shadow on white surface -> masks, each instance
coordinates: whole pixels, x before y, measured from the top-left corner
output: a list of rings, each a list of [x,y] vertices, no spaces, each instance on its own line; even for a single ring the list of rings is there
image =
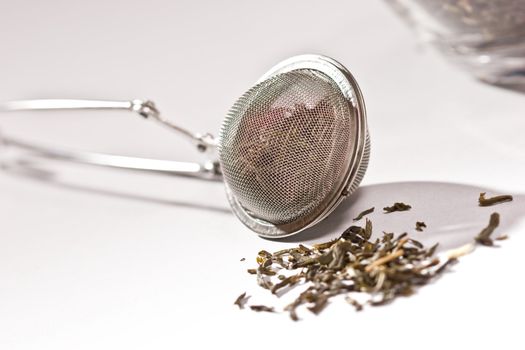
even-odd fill
[[[480,192],[486,192],[488,197],[502,193],[492,189],[462,184],[438,182],[398,182],[361,186],[350,198],[345,201],[326,219],[312,228],[293,236],[274,240],[282,242],[297,243],[315,243],[336,238],[350,225],[363,225],[365,219],[356,222],[352,221],[361,211],[375,206],[375,211],[365,217],[372,220],[374,228],[374,236],[379,237],[383,231],[399,234],[406,232],[426,245],[432,245],[439,242],[438,251],[454,248],[470,242],[487,225],[491,212],[498,212],[501,216],[500,225],[494,236],[502,234],[512,235],[514,224],[525,218],[525,195],[511,193],[514,197],[513,201],[489,207],[478,207],[478,197]],[[169,199],[155,194],[148,195],[134,191],[125,191],[104,186],[66,181],[47,168],[38,167],[36,163],[24,162],[2,163],[2,168],[6,173],[16,176],[21,176],[31,180],[44,182],[48,185],[87,193],[143,202],[217,212],[233,215],[226,202],[222,204],[199,203],[198,201]],[[385,214],[382,208],[395,202],[404,202],[413,206],[410,211]],[[416,221],[424,221],[428,227],[423,232],[415,231]]]
[[[0,169],[9,175],[17,176],[35,181],[43,182],[48,185],[70,190],[92,194],[105,196],[148,203],[180,207],[231,214],[231,211],[226,203],[223,205],[215,205],[207,203],[192,202],[185,200],[166,198],[162,196],[154,194],[144,194],[139,191],[110,188],[112,184],[83,184],[81,179],[75,182],[70,181],[56,175],[58,174],[49,168],[41,166],[38,162],[33,162],[22,159],[15,162],[14,161],[0,163]],[[196,180],[199,182],[204,180]]]
[[[521,84],[513,84],[515,85],[509,84],[505,84],[507,85],[501,84],[491,84],[494,86],[502,89],[507,90],[518,93],[519,94],[525,94],[525,85]],[[523,72],[521,73],[522,79],[525,72]]]
[[[348,227],[352,225],[363,225],[365,219],[356,222],[352,221],[360,212],[371,207],[375,207],[375,212],[366,216],[372,220],[374,228],[374,236],[379,237],[382,231],[400,233],[407,232],[416,239],[427,245],[439,242],[439,251],[457,247],[472,241],[473,237],[479,233],[488,224],[490,213],[495,212],[500,213],[501,217],[500,225],[494,235],[507,234],[513,234],[512,228],[515,223],[525,218],[525,196],[513,194],[514,201],[489,207],[478,207],[478,197],[480,192],[487,192],[487,197],[501,193],[491,189],[461,184],[437,182],[401,182],[369,185],[360,187],[348,200],[344,202],[326,219],[317,225],[295,236],[285,238],[280,241],[289,242],[316,242],[329,240],[337,237]],[[413,206],[410,211],[385,214],[382,208],[395,202],[404,202]],[[424,221],[428,227],[423,232],[415,231],[416,221]]]

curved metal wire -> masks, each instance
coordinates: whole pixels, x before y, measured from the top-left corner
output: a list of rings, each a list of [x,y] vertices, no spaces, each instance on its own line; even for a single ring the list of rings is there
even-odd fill
[[[44,158],[98,166],[141,171],[214,180],[221,180],[222,178],[218,161],[210,161],[202,163],[183,162],[124,156],[100,153],[73,151],[43,146],[2,135],[0,135],[0,140],[4,145],[28,152],[32,155]],[[216,140],[210,134],[195,134],[161,117],[160,113],[152,101],[135,100],[123,101],[57,99],[41,99],[37,100],[22,100],[8,102],[0,105],[0,111],[57,110],[126,110],[135,112],[144,118],[154,120],[188,138],[194,142],[200,151],[206,151],[216,147]]]

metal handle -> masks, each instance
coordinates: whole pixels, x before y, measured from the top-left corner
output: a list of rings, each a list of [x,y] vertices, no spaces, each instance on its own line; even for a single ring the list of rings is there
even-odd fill
[[[222,179],[220,169],[217,161],[210,161],[202,164],[196,163],[123,156],[99,153],[71,151],[41,146],[5,136],[0,134],[0,141],[5,145],[18,148],[40,157],[106,167],[152,172],[172,175],[187,176],[215,180]],[[209,134],[195,134],[170,122],[162,117],[152,101],[135,100],[125,101],[85,100],[61,99],[40,99],[38,100],[24,100],[8,102],[0,105],[0,111],[55,110],[82,110],[86,109],[101,110],[126,110],[135,112],[147,119],[152,119],[192,140],[201,152],[216,148],[216,140]]]

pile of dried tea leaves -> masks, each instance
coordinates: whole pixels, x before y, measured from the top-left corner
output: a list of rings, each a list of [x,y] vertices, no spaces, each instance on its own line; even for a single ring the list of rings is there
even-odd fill
[[[327,305],[330,299],[339,295],[344,295],[346,301],[360,311],[365,303],[374,306],[387,304],[399,296],[409,296],[419,287],[425,285],[445,271],[448,266],[458,261],[460,256],[470,253],[474,248],[475,243],[489,246],[493,245],[492,234],[499,223],[499,213],[492,213],[488,226],[475,237],[472,243],[449,252],[446,258],[441,260],[434,255],[437,244],[427,249],[423,244],[404,233],[397,236],[393,233],[383,232],[382,238],[372,239],[372,222],[367,219],[364,227],[352,225],[336,239],[308,247],[303,245],[270,253],[264,250],[260,251],[256,259],[258,267],[247,270],[257,278],[258,285],[277,296],[282,296],[297,286],[303,286],[304,290],[295,300],[284,308],[293,320],[298,320],[297,309],[304,305],[315,314],[320,313]],[[276,312],[275,308],[262,305],[251,305],[250,308],[255,311]],[[235,302],[242,310],[250,297],[243,292]],[[411,209],[409,205],[396,203],[385,212]],[[364,212],[363,216],[373,211],[372,208]],[[365,302],[356,300],[357,295],[361,301],[366,296]],[[492,204],[501,202],[496,200]],[[496,239],[506,238],[502,236]]]

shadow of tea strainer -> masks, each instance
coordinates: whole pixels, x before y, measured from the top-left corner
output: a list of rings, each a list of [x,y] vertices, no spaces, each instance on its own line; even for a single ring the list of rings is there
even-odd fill
[[[121,109],[134,111],[146,118],[154,120],[192,139],[201,151],[218,150],[218,160],[202,164],[130,157],[96,153],[68,151],[39,146],[3,135],[1,140],[4,145],[15,147],[37,156],[87,164],[212,179],[223,179],[233,213],[248,227],[263,237],[283,237],[297,233],[320,222],[357,188],[367,168],[370,147],[364,102],[357,83],[349,71],[336,61],[321,55],[301,55],[282,61],[261,77],[256,84],[237,100],[224,120],[217,140],[209,134],[194,134],[161,117],[152,101],[37,100],[11,101],[2,106],[4,110]]]

